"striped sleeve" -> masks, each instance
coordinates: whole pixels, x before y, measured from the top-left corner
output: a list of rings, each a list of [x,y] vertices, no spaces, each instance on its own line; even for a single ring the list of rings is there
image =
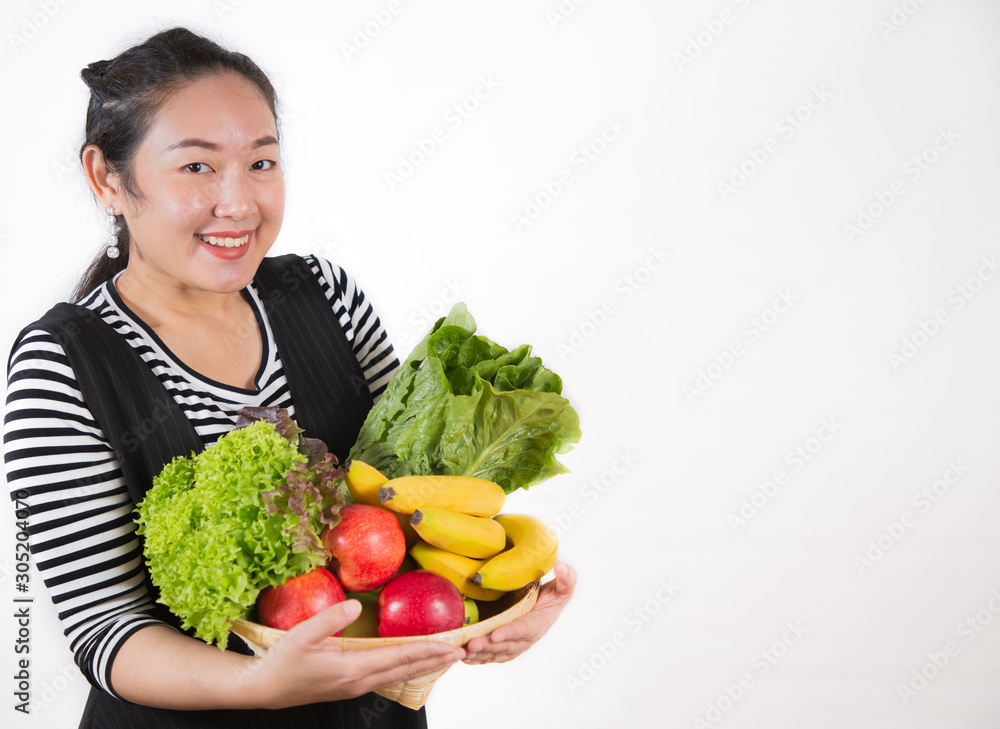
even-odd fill
[[[310,264],[331,304],[360,364],[373,398],[377,401],[400,364],[391,343],[378,317],[353,278],[343,269],[326,260],[310,256],[306,259]]]
[[[4,425],[4,454],[8,486],[19,508],[26,508],[29,551],[54,603],[78,665],[89,683],[114,695],[110,680],[111,666],[119,647],[139,628],[159,622],[149,616],[155,605],[144,585],[145,571],[132,513],[134,507],[112,448],[86,405],[64,351],[51,334],[32,330],[18,342],[10,363]]]

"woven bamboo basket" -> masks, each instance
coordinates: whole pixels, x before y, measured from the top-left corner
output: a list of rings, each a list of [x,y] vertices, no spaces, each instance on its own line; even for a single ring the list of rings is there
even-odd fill
[[[476,624],[450,631],[427,635],[384,638],[356,638],[332,637],[328,639],[343,650],[357,650],[417,641],[438,641],[457,646],[463,646],[475,637],[486,636],[502,625],[521,617],[531,610],[537,600],[540,582],[536,580],[525,587],[505,594],[497,600],[491,602],[479,601],[480,619]],[[379,695],[413,709],[418,709],[424,705],[435,682],[446,672],[447,668],[440,671],[414,678],[400,684],[376,690]],[[234,622],[231,629],[249,645],[256,655],[261,656],[279,639],[284,635],[285,631],[267,627],[251,621],[241,619]]]

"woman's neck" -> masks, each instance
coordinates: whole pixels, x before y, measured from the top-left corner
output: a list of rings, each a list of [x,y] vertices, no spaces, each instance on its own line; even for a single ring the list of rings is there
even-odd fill
[[[236,311],[245,309],[245,302],[240,292],[217,292],[196,290],[173,281],[168,282],[137,267],[128,266],[113,282],[117,292],[127,306],[147,324],[155,329],[162,324],[183,321],[195,322],[202,321],[225,320],[234,315]]]

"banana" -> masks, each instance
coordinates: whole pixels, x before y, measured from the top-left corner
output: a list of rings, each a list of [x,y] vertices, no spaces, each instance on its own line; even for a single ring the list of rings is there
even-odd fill
[[[425,506],[415,511],[410,519],[410,523],[422,539],[432,545],[469,558],[483,559],[495,556],[504,549],[506,541],[504,529],[493,519],[465,514],[434,506]]]
[[[377,506],[382,506],[379,500],[379,490],[389,479],[371,465],[355,459],[351,459],[348,472],[344,480],[355,503]],[[397,513],[397,517],[404,534],[405,540],[408,546],[413,544],[417,541],[418,535],[411,525],[407,516]]]
[[[505,502],[506,496],[502,488],[494,482],[474,477],[438,475],[431,476],[415,475],[398,477],[388,481],[379,489],[379,500],[382,506],[400,513],[410,514],[426,506],[436,506],[471,515],[489,517],[499,513]]]
[[[510,548],[487,561],[472,578],[473,584],[488,589],[508,591],[520,588],[543,576],[553,567],[557,557],[558,543],[555,534],[540,520],[532,516],[520,514],[501,514],[494,518],[504,528]]]
[[[356,503],[379,506],[379,489],[389,480],[381,472],[364,462],[354,459],[350,463],[349,470],[345,478],[345,482],[352,497]]]
[[[473,584],[470,579],[486,562],[461,556],[428,544],[420,540],[410,550],[410,554],[421,568],[435,572],[452,582],[463,596],[477,600],[488,601],[496,600],[504,594],[502,591],[484,589]]]

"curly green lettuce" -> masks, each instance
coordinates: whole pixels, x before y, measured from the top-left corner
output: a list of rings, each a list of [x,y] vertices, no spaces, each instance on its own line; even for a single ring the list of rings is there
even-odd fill
[[[145,538],[144,553],[152,581],[160,591],[159,599],[199,638],[226,648],[231,621],[249,615],[261,591],[327,563],[329,556],[318,537],[325,525],[335,525],[346,496],[342,484],[343,471],[319,441],[298,438],[298,428],[280,432],[274,421],[257,420],[229,432],[198,454],[177,457],[163,468],[137,510],[138,533]]]

